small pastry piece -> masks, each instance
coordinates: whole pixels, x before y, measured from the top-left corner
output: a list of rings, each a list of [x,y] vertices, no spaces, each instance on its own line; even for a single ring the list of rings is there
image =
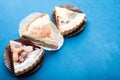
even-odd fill
[[[55,8],[55,10],[53,10],[52,15],[54,22],[57,26],[59,30],[62,35],[68,37],[73,36],[77,34],[83,30],[84,28],[84,26],[86,22],[86,16],[83,12],[82,14],[82,11],[75,7],[70,5],[63,5],[58,7],[57,5]]]
[[[63,44],[64,39],[63,38],[63,37],[60,33],[56,27],[50,20],[49,15],[45,14],[43,14],[35,12],[36,13],[33,13],[27,16],[26,18],[21,21],[19,30],[20,36],[24,36],[25,37],[34,43],[34,44],[39,46],[47,50],[56,50],[60,48]]]
[[[22,76],[27,75],[34,72],[35,71],[39,68],[42,63],[44,55],[44,52],[42,48],[36,46],[31,42],[24,38],[22,38],[14,41],[10,41],[10,43],[6,48],[4,54],[4,61],[7,68],[16,76]]]

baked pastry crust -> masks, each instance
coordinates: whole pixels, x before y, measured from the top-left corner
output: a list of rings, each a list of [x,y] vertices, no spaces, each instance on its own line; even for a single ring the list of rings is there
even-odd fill
[[[77,26],[72,28],[72,29],[67,30],[63,32],[62,31],[62,35],[64,35],[66,37],[70,37],[75,35],[82,31],[84,29],[86,22],[86,16],[83,21],[81,21],[83,22],[78,25],[75,25]],[[83,13],[81,10],[74,6],[66,4],[67,5],[62,5],[58,7],[63,8],[65,8],[69,10],[75,12],[84,14]],[[53,20],[55,24],[56,24],[59,30],[59,28],[58,25],[59,26],[57,17],[56,16],[56,12],[57,11],[53,10],[52,15]]]
[[[35,12],[36,13],[32,13],[25,18],[21,21],[19,30],[20,36],[21,36],[25,37],[31,41],[36,45],[41,47],[46,50],[58,50],[63,45],[64,39],[63,37],[58,30],[55,25],[51,22],[48,14],[46,14]]]
[[[18,76],[25,76],[30,74],[36,71],[42,64],[44,57],[44,50],[39,57],[39,58],[33,65],[28,67],[26,70],[26,68],[23,70],[16,73],[15,72],[13,59],[11,58],[13,58],[13,54],[11,50],[11,49],[9,44],[5,49],[4,54],[4,62],[6,66],[10,71],[13,75]],[[26,45],[28,45],[39,48],[39,47],[36,46],[32,43],[26,39],[22,37],[22,38],[15,40],[16,41],[20,42]]]

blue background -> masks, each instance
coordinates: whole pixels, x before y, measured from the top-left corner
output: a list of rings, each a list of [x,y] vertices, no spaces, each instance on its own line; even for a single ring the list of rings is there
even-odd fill
[[[0,3],[0,80],[6,79],[7,80],[15,80],[19,79],[24,80],[81,80],[79,79],[86,80],[114,80],[120,80],[120,0],[65,0],[13,0],[1,0]],[[13,76],[4,65],[3,53],[6,46],[9,42],[9,40],[13,40],[19,38],[18,30],[20,21],[29,14],[33,12],[36,12],[47,13],[51,16],[51,12],[54,8],[56,6],[63,4],[71,4],[76,6],[81,9],[85,14],[86,12],[87,19],[87,23],[84,31],[80,34],[76,36],[69,38],[65,38],[64,44],[60,50],[52,52],[46,51],[45,52],[45,57],[44,62],[40,69],[38,71],[31,75],[23,78],[18,78]]]

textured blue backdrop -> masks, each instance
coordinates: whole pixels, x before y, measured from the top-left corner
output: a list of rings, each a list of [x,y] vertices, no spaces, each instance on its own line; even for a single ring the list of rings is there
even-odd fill
[[[0,80],[15,80],[19,79],[26,80],[71,80],[90,79],[95,80],[108,79],[106,80],[113,79],[118,79],[120,80],[120,0],[65,0],[14,0],[1,0],[0,3]],[[5,46],[9,43],[9,40],[13,40],[14,39],[19,38],[18,30],[20,21],[26,16],[31,13],[33,12],[37,12],[48,13],[51,17],[51,12],[55,6],[60,5],[62,4],[71,4],[76,6],[80,8],[87,16],[87,22],[85,30],[80,34],[74,37],[69,38],[65,38],[65,41],[63,47],[58,51],[52,52],[46,51],[45,54],[45,58],[44,62],[42,66],[38,71],[31,75],[23,78],[19,78],[12,76],[10,72],[5,68],[3,56]]]

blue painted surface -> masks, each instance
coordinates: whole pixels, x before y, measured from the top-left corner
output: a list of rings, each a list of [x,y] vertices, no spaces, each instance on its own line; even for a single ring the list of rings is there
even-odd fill
[[[0,80],[19,80],[17,79],[26,80],[120,80],[120,0],[89,0],[36,0],[1,0],[0,3]],[[18,30],[20,21],[26,16],[31,13],[33,12],[37,12],[48,13],[51,17],[51,12],[56,5],[60,5],[62,4],[71,4],[76,6],[80,8],[87,16],[87,22],[85,30],[80,34],[76,36],[69,38],[65,38],[65,41],[63,47],[58,51],[52,52],[46,51],[45,54],[45,58],[44,62],[42,66],[38,71],[31,75],[23,78],[19,78],[12,76],[10,72],[5,68],[3,56],[5,46],[9,43],[9,40],[13,40],[19,38]]]

